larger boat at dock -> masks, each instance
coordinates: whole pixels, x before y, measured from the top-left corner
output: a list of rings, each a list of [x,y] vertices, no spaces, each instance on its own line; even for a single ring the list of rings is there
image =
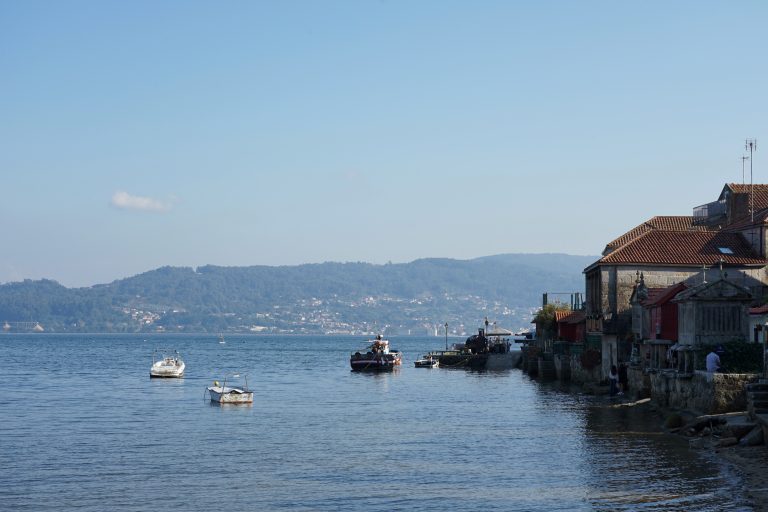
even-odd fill
[[[378,334],[374,340],[369,340],[369,344],[365,352],[357,351],[350,356],[350,363],[352,371],[385,371],[392,370],[403,363],[400,351],[390,349],[388,340],[384,339]]]
[[[487,321],[486,328],[480,328],[477,334],[468,337],[463,344],[454,344],[449,350],[432,352],[431,355],[438,358],[440,368],[467,368],[477,370],[494,369],[507,369],[516,367],[519,363],[521,352],[513,349],[509,337],[514,334],[510,331],[493,326],[489,331]]]

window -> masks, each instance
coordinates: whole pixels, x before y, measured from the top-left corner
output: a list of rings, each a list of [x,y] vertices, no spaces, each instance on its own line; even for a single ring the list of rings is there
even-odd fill
[[[727,247],[718,247],[718,251],[719,250],[721,254],[731,255],[734,254],[732,249]]]

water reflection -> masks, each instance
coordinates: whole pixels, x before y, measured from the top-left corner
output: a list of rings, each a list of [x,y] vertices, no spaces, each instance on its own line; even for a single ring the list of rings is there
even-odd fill
[[[583,455],[587,463],[585,467],[589,472],[587,497],[597,510],[750,510],[744,501],[731,495],[725,496],[717,489],[733,489],[733,479],[723,465],[689,450],[686,440],[660,431],[662,419],[648,404],[631,407],[612,407],[610,403],[598,403],[586,409],[586,426]]]
[[[408,364],[391,373],[350,372],[348,350],[359,338],[230,336],[222,347],[214,335],[178,336],[163,341],[184,353],[187,370],[184,380],[148,380],[147,354],[159,337],[103,336],[96,342],[76,336],[5,338],[0,366],[0,378],[10,385],[28,380],[28,351],[39,354],[46,372],[8,397],[0,430],[7,467],[0,477],[4,507],[10,510],[58,509],[63,491],[71,508],[83,510],[152,510],[155,496],[171,487],[163,506],[185,510],[449,510],[453,511],[652,510],[746,510],[729,473],[676,438],[659,434],[660,419],[638,408],[610,409],[611,401],[531,380],[518,370],[486,371],[423,370]],[[205,387],[232,368],[252,374],[256,401],[249,406],[201,402]],[[435,347],[435,338],[407,338],[401,344],[416,355]],[[158,460],[158,447],[177,456]],[[45,392],[46,402],[32,401],[39,392]],[[211,493],[210,488],[227,489],[228,493]],[[106,366],[93,366],[92,360],[105,361]]]

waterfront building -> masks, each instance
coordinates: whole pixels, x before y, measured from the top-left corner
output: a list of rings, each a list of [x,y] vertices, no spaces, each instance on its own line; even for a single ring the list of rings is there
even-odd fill
[[[582,343],[586,337],[586,328],[585,315],[583,310],[566,310],[555,312],[556,332],[556,340],[569,343]]]
[[[750,308],[749,321],[751,337],[751,342],[768,345],[768,304]]]
[[[602,376],[606,376],[611,365],[629,360],[634,342],[645,339],[664,340],[660,337],[644,336],[642,324],[633,328],[633,295],[636,291],[638,272],[642,272],[645,286],[656,293],[682,283],[689,289],[707,281],[707,273],[714,274],[713,267],[722,266],[731,274],[730,282],[749,291],[752,297],[763,297],[768,289],[767,259],[768,243],[768,185],[748,185],[726,184],[715,202],[695,207],[692,216],[656,216],[630,230],[606,245],[601,258],[584,270],[585,284],[586,346],[600,351],[602,356]],[[658,304],[656,313],[651,306],[646,322],[651,322],[651,313],[660,321],[664,318],[663,306],[667,305],[667,334],[672,332],[674,308],[668,305],[672,297],[664,296],[665,304]],[[651,305],[652,300],[646,297],[635,301]],[[648,323],[647,330],[657,328]]]

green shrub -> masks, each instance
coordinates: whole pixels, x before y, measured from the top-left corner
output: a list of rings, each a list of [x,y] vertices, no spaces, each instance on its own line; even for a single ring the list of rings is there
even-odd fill
[[[720,354],[721,364],[728,373],[757,373],[762,372],[763,366],[763,346],[759,343],[752,343],[739,340],[732,341],[716,344],[702,345],[698,353],[697,362],[697,369],[702,370],[706,370],[706,355],[711,351],[716,349],[718,345],[722,345],[724,352]]]

